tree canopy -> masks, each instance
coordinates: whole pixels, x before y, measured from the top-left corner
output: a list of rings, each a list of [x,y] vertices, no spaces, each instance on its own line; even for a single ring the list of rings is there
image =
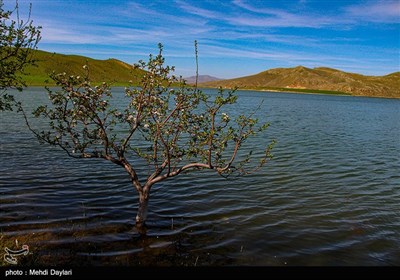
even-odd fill
[[[135,221],[142,224],[146,218],[147,206],[151,187],[156,183],[176,176],[183,172],[189,172],[201,169],[209,169],[224,177],[236,172],[242,175],[250,171],[246,167],[251,162],[252,152],[238,160],[239,149],[248,138],[266,129],[268,124],[258,125],[258,120],[250,113],[233,119],[222,109],[233,104],[238,100],[233,90],[227,91],[220,89],[217,95],[213,97],[205,94],[196,87],[187,86],[185,81],[173,75],[174,67],[165,66],[160,43],[158,56],[150,55],[148,62],[141,61],[135,66],[146,71],[139,87],[127,87],[125,91],[124,106],[113,106],[113,91],[109,84],[92,85],[90,81],[90,65],[84,65],[87,74],[80,76],[69,76],[65,73],[51,75],[61,89],[47,91],[52,105],[43,105],[34,110],[34,116],[48,121],[48,130],[38,131],[30,127],[40,141],[59,147],[73,158],[102,158],[123,167],[128,173],[132,183],[139,194],[139,210]],[[263,166],[270,156],[271,143],[263,148],[254,169]],[[143,159],[148,165],[151,171],[147,174],[137,174],[137,158]]]
[[[32,50],[36,49],[37,45],[40,40],[41,28],[33,25],[33,22],[30,18],[30,12],[27,20],[20,19],[19,12],[18,1],[13,11],[7,11],[3,9],[4,4],[2,0],[0,0],[0,110],[11,110],[12,108],[13,96],[5,93],[5,89],[14,88],[20,90],[25,86],[25,84],[21,77],[25,67],[26,66],[35,62],[32,56]]]

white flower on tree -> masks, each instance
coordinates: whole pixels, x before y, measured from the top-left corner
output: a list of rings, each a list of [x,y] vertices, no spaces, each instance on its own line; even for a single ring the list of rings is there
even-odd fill
[[[156,184],[184,173],[207,169],[213,170],[216,174],[226,177],[235,172],[241,175],[246,174],[263,166],[271,156],[270,151],[272,144],[267,144],[257,157],[258,161],[248,169],[253,152],[238,157],[241,146],[253,135],[266,129],[268,124],[258,125],[252,114],[239,116],[228,126],[229,116],[220,110],[235,103],[238,97],[234,95],[234,90],[226,92],[220,89],[217,95],[212,98],[195,87],[186,86],[181,79],[171,78],[173,67],[165,66],[161,44],[158,56],[151,56],[148,62],[140,61],[137,67],[146,71],[142,81],[142,86],[125,88],[125,106],[112,107],[112,88],[106,82],[94,87],[90,86],[89,71],[79,79],[75,76],[55,75],[51,76],[60,88],[54,91],[47,90],[52,106],[41,105],[34,112],[35,117],[47,119],[49,124],[45,130],[39,131],[31,127],[26,114],[24,116],[29,128],[41,141],[61,148],[72,158],[100,158],[111,162],[123,168],[127,173],[133,186],[138,193],[139,201],[136,222],[138,229],[142,228],[147,218],[147,209],[152,187]],[[142,174],[138,172],[136,157],[142,158],[148,165],[148,172]],[[218,118],[221,114],[225,125],[219,125]]]

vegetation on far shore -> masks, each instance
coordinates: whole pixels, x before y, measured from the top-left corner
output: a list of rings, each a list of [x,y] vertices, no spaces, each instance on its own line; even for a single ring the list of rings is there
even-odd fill
[[[95,84],[99,84],[103,82],[111,83],[115,86],[128,86],[129,84],[136,85],[138,84],[145,73],[143,70],[135,68],[131,65],[116,59],[99,60],[77,55],[66,55],[36,50],[34,53],[34,57],[36,61],[36,66],[31,65],[26,68],[26,73],[22,77],[28,86],[55,86],[56,82],[49,77],[53,72],[58,73],[65,73],[69,76],[72,75],[76,76],[79,75],[84,76],[86,72],[82,65],[88,65],[90,68],[91,81]]]
[[[351,96],[351,94],[349,93],[337,91],[322,90],[310,89],[304,89],[288,88],[284,88],[264,87],[261,87],[257,88],[246,88],[238,89],[238,91],[250,91],[248,90],[255,91],[260,91],[275,92],[279,92],[286,93],[284,92],[300,93],[319,94],[338,95],[342,95]]]
[[[312,69],[300,66],[292,68],[278,68],[265,71],[255,75],[233,79],[199,83],[202,88],[231,88],[236,87],[240,90],[248,90],[305,93],[340,95],[349,95],[375,97],[400,98],[400,72],[393,73],[385,76],[368,76],[340,71],[335,69],[323,67]],[[129,64],[115,59],[99,60],[77,55],[66,55],[36,50],[34,54],[37,66],[29,66],[22,78],[28,86],[54,86],[55,82],[48,78],[52,72],[60,73],[64,72],[68,75],[84,75],[83,65],[89,65],[91,72],[91,81],[95,84],[100,84],[104,81],[116,86],[138,85],[144,74],[143,70],[135,68]]]
[[[350,93],[338,91],[322,90],[312,89],[308,89],[290,88],[264,88],[260,90],[270,91],[287,92],[305,93],[318,94],[341,95],[351,95]]]

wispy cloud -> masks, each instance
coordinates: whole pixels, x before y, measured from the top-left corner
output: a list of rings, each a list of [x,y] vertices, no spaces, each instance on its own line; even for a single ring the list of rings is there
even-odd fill
[[[37,1],[34,5],[34,22],[43,26],[43,39],[38,47],[58,51],[63,50],[67,53],[93,54],[97,58],[115,57],[127,61],[135,61],[155,51],[159,42],[165,45],[165,54],[175,65],[187,70],[193,61],[193,41],[198,39],[200,56],[213,66],[228,72],[230,76],[239,76],[244,73],[251,74],[257,66],[259,70],[268,66],[290,66],[302,64],[309,67],[316,65],[325,65],[333,67],[337,65],[357,65],[379,69],[400,67],[397,59],[399,46],[397,25],[400,17],[400,0],[374,1],[370,0],[360,1],[269,1],[233,0],[227,1],[165,0],[124,0],[115,5],[110,1],[85,1],[71,0],[67,2],[61,1]],[[361,24],[366,31],[360,33],[358,28]],[[385,68],[379,58],[385,58]],[[221,64],[215,63],[220,59],[224,60]],[[248,67],[243,67],[243,63],[247,63]]]
[[[57,24],[49,21],[45,23],[42,22],[42,42],[47,43],[55,43],[78,44],[96,44],[104,41],[104,35],[98,35],[94,34],[89,31],[75,30],[70,29],[72,28],[64,28],[59,25],[55,25]]]
[[[241,0],[234,0],[233,3],[235,5],[248,11],[250,11],[256,13],[272,15],[280,16],[287,15],[288,13],[282,10],[269,8],[257,8],[250,5]]]
[[[179,6],[179,8],[188,13],[195,15],[200,16],[204,18],[215,19],[221,19],[223,18],[223,14],[218,12],[207,9],[202,8],[192,5],[191,5],[184,1],[178,0],[174,2]]]
[[[341,24],[345,23],[348,20],[343,20],[343,17],[340,21],[335,17],[328,17],[320,14],[316,15],[309,11],[308,13],[292,12],[285,10],[273,8],[263,8],[255,7],[242,0],[234,0],[233,4],[247,11],[250,11],[258,16],[250,15],[241,16],[229,19],[231,22],[242,25],[258,27],[302,27],[319,28],[325,26]]]
[[[254,27],[272,27],[270,28],[277,27],[304,27],[317,28],[327,24],[322,20],[312,21],[305,17],[299,17],[292,15],[284,17],[264,17],[244,16],[232,17],[228,20],[230,24],[236,25]]]
[[[226,13],[217,12],[211,9],[206,9],[199,6],[178,0],[176,2],[181,10],[185,12],[202,18],[224,22],[232,26],[255,27],[268,27],[273,28],[278,27],[317,28],[341,25],[355,21],[353,19],[334,16],[325,16],[318,13],[306,12],[290,11],[282,9],[262,7],[262,8],[257,7],[242,0],[235,0],[231,3],[237,8],[236,12]]]
[[[135,2],[129,2],[126,8],[125,6],[124,9],[118,9],[119,13],[125,14],[125,15],[129,14],[131,15],[133,10],[136,14],[150,15],[155,16],[159,16],[163,13],[160,13],[159,11],[149,8],[149,6],[144,6],[143,4]]]
[[[345,10],[348,16],[360,19],[360,20],[365,21],[379,22],[388,23],[400,23],[400,1],[398,0],[390,1],[392,0],[387,0],[381,1],[368,2],[361,5],[354,5],[346,7]]]
[[[222,57],[233,58],[268,60],[283,61],[292,64],[300,64],[303,62],[314,63],[314,64],[318,62],[321,63],[325,62],[329,63],[336,62],[342,62],[353,63],[358,61],[357,59],[333,54],[314,54],[301,51],[283,50],[276,48],[262,49],[254,47],[244,48],[233,48],[228,46],[207,44],[208,45],[202,46],[202,54],[203,54],[209,57]]]

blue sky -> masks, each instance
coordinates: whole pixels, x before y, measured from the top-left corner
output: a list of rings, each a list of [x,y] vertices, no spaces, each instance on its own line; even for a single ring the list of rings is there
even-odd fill
[[[101,0],[19,0],[21,15],[27,12],[29,3],[33,3],[32,16],[35,25],[42,25],[42,40],[39,45],[39,49],[66,54],[78,54],[100,59],[115,58],[131,63],[144,59],[151,53],[155,53],[159,42],[163,43],[168,65],[175,65],[177,74],[185,76],[193,75],[195,71],[194,50],[193,41],[198,40],[199,47],[200,74],[207,74],[223,78],[231,78],[253,74],[272,68],[302,65],[308,67],[328,66],[346,71],[372,75],[382,75],[400,70],[400,0],[335,0],[219,0],[134,0],[130,1],[118,0],[111,1]],[[15,4],[15,0],[4,0],[6,7],[10,8]]]

